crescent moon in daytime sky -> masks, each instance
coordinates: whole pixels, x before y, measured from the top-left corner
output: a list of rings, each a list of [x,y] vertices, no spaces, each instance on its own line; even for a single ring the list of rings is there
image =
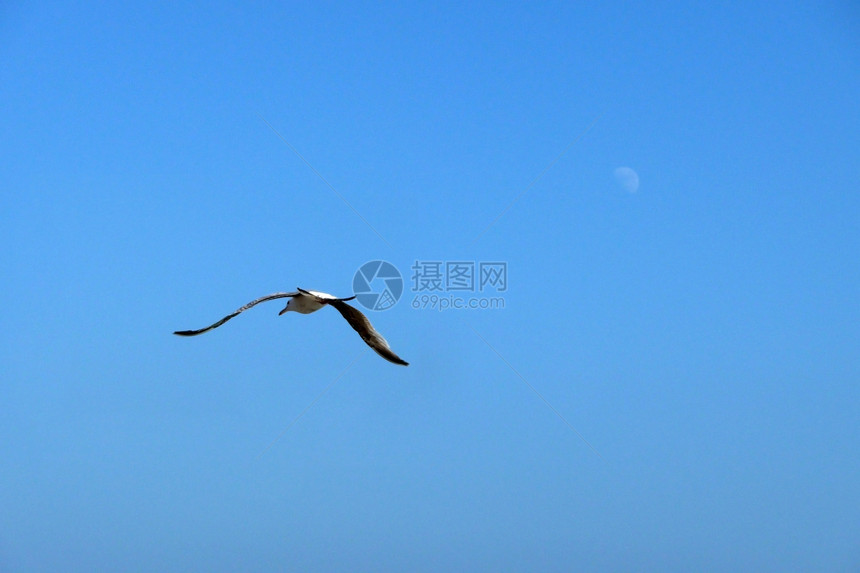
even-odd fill
[[[614,170],[615,178],[622,188],[631,193],[637,192],[639,185],[639,176],[634,170],[628,167],[619,167]]]

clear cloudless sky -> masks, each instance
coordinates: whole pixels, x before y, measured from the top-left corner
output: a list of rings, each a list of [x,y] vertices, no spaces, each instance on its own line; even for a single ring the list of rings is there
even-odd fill
[[[860,8],[850,1],[762,3],[352,3],[10,2],[0,5],[0,270],[3,306],[0,339],[0,571],[859,571],[860,556]],[[370,351],[334,310],[277,316],[283,301],[267,303],[198,338],[179,338],[171,331],[202,327],[258,296],[299,286],[347,296],[357,267],[376,258],[392,262],[403,273],[407,291],[394,309],[367,313],[410,367],[393,366]],[[415,310],[410,267],[417,261],[507,262],[508,286],[503,310]]]

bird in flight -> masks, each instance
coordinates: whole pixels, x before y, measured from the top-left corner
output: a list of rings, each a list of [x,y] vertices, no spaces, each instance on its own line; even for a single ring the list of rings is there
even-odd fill
[[[361,337],[367,345],[383,358],[393,363],[406,366],[409,364],[392,351],[386,340],[377,332],[363,313],[345,302],[356,297],[337,298],[330,294],[298,288],[296,292],[280,292],[264,296],[252,301],[209,326],[198,330],[175,331],[174,334],[182,336],[195,336],[216,328],[246,310],[260,303],[275,299],[286,298],[290,299],[284,309],[280,311],[279,316],[291,310],[302,314],[310,314],[327,305],[334,307]]]

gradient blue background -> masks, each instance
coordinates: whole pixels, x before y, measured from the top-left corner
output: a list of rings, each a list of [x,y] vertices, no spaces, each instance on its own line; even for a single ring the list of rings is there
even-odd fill
[[[857,571],[860,567],[860,177],[860,9],[848,1],[709,8],[688,3],[514,4],[233,4],[4,2],[0,8],[0,230],[3,313],[0,335],[0,571]],[[199,338],[179,339],[172,330],[202,327],[257,296],[298,286],[348,295],[356,268],[373,259],[389,260],[407,275],[414,260],[506,260],[510,281],[505,310],[440,312],[412,310],[407,299],[370,317],[411,367],[396,367],[375,356],[333,311],[277,317],[281,302],[268,303]],[[265,124],[269,122],[379,232],[380,238]],[[622,165],[638,171],[642,185],[631,194],[612,175]],[[571,431],[504,361],[508,361],[596,450]],[[330,390],[269,450],[267,446],[334,380]],[[485,234],[478,236],[520,193],[521,197]],[[529,186],[572,143],[570,150]]]

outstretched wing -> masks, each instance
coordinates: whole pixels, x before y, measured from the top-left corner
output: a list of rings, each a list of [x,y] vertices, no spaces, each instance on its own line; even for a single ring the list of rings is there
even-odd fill
[[[271,300],[298,296],[300,292],[280,292],[261,297],[245,305],[211,325],[198,330],[193,330],[175,331],[174,334],[182,336],[192,336],[201,334],[218,327],[239,314],[260,303]]]
[[[373,327],[367,317],[361,312],[355,308],[339,300],[331,300],[326,302],[338,310],[351,326],[372,349],[383,358],[393,363],[401,365],[408,366],[409,363],[403,360],[392,351],[387,342]]]

